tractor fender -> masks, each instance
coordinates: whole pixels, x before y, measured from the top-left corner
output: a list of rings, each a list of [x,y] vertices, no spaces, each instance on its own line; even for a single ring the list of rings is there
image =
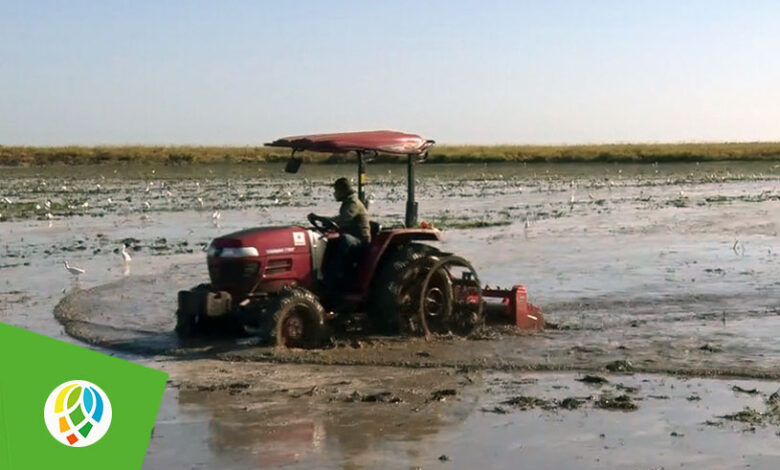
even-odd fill
[[[381,231],[372,241],[365,256],[359,268],[359,279],[361,279],[361,283],[359,287],[361,293],[366,293],[370,286],[376,270],[380,261],[389,248],[398,245],[408,243],[412,241],[422,241],[426,240],[435,241],[441,240],[442,236],[441,231],[434,229],[412,228],[410,229],[405,228],[401,229]]]

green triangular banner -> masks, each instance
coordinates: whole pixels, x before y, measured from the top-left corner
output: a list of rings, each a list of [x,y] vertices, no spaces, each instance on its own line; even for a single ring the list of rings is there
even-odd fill
[[[58,340],[0,323],[0,469],[19,470],[52,468],[65,469],[138,469],[142,466],[168,376],[163,372]]]

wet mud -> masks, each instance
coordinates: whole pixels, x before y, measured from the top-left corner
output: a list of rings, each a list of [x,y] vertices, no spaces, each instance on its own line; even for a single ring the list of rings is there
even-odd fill
[[[552,326],[545,331],[532,333],[517,332],[510,326],[486,326],[467,337],[437,336],[430,340],[412,337],[338,336],[333,347],[317,350],[289,350],[267,347],[251,337],[238,339],[216,338],[180,342],[173,332],[176,291],[201,282],[194,274],[201,265],[176,265],[162,275],[125,278],[116,282],[69,294],[55,307],[55,315],[70,335],[95,345],[136,354],[215,358],[229,361],[303,363],[329,365],[376,365],[415,368],[445,367],[499,370],[566,370],[663,373],[693,376],[729,376],[780,379],[776,346],[770,335],[746,343],[743,332],[752,329],[774,330],[780,323],[780,311],[776,300],[766,300],[766,308],[726,313],[728,303],[740,304],[740,298],[713,295],[667,300],[663,309],[655,302],[635,300],[622,319],[613,319],[607,324],[582,319],[585,315],[596,316],[600,310],[618,311],[616,306],[590,301],[598,310],[588,311],[582,303],[574,314],[563,309],[569,304],[543,305]]]

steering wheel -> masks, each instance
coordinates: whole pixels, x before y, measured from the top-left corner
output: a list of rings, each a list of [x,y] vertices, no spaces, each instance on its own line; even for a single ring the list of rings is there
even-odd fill
[[[325,233],[338,232],[340,229],[337,223],[328,218],[315,215],[316,214],[309,214],[307,218],[315,230],[321,233]]]

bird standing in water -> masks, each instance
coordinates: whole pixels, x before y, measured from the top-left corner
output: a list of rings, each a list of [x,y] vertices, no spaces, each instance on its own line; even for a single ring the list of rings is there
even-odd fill
[[[129,254],[126,250],[127,246],[128,245],[124,244],[122,246],[121,255],[123,259],[123,261],[125,265],[129,264],[132,260],[131,256]]]
[[[64,260],[64,265],[67,271],[73,275],[75,276],[79,276],[81,274],[85,273],[85,270],[77,267],[70,266],[67,260]]]
[[[127,246],[128,245],[123,243],[121,252],[120,253],[122,257],[123,261],[123,267],[124,265],[123,274],[126,276],[130,274],[130,263],[132,259],[128,252],[126,250]]]

